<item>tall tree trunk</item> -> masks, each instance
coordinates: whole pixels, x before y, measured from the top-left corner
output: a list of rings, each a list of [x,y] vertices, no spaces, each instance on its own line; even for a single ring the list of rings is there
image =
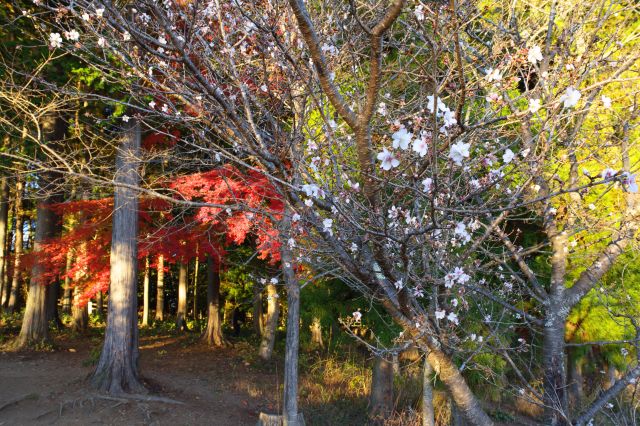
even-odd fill
[[[12,314],[16,306],[18,289],[20,284],[23,243],[23,227],[24,223],[23,200],[24,181],[22,176],[19,176],[16,186],[15,211],[15,225],[14,260],[14,266],[10,291],[7,306],[7,311]]]
[[[219,290],[220,286],[219,265],[210,255],[207,259],[207,297],[208,313],[207,326],[203,338],[209,345],[220,346],[224,346],[226,343],[223,336],[220,315],[220,295]]]
[[[278,298],[277,287],[273,284],[269,283],[266,287],[267,293],[267,317],[265,329],[263,334],[259,351],[259,355],[262,359],[267,360],[271,359],[274,346],[279,314]]]
[[[157,279],[156,300],[156,304],[155,321],[164,321],[164,259],[163,255],[159,255],[157,261]]]
[[[302,415],[298,410],[298,365],[299,343],[300,317],[300,286],[293,267],[293,255],[287,244],[283,244],[281,249],[282,267],[284,279],[287,291],[287,326],[284,374],[283,417],[283,425],[298,426],[304,426],[304,421]],[[290,225],[289,219],[285,218],[284,223],[285,231],[285,235],[289,233]]]
[[[253,287],[253,325],[254,331],[258,337],[264,335],[264,326],[265,328],[263,312],[262,292],[263,288],[256,283],[255,283]]]
[[[72,287],[71,278],[68,274],[72,267],[73,257],[73,251],[69,250],[66,257],[65,277],[64,281],[64,285],[63,304],[62,309],[63,313],[69,314],[71,313],[72,299],[73,288]]]
[[[112,234],[110,284],[107,323],[102,351],[97,367],[92,377],[92,385],[100,390],[113,394],[146,392],[139,378],[138,365],[139,350],[138,345],[137,310],[137,266],[138,192],[130,188],[139,186],[138,168],[140,145],[140,127],[136,120],[131,120],[127,127],[120,147],[117,153],[115,179],[116,185],[124,183],[127,187],[115,186]]]
[[[149,301],[150,293],[149,295],[150,279],[150,263],[148,255],[145,259],[145,264],[143,284],[143,311],[142,326],[147,327],[149,326]]]
[[[6,245],[8,226],[9,198],[9,186],[7,177],[2,177],[0,180],[0,308],[6,305],[8,297],[9,284],[6,279],[4,272],[6,267],[7,243]]]
[[[188,282],[187,278],[188,272],[188,263],[183,261],[179,262],[179,272],[178,295],[178,306],[176,320],[176,329],[184,331],[188,330],[186,322],[187,306],[187,288]]]
[[[196,256],[194,264],[194,275],[193,298],[193,319],[196,320],[198,319],[198,308],[197,304],[198,288],[198,284],[199,262],[199,258]]]
[[[565,343],[564,340],[566,318],[558,314],[558,310],[552,309],[552,314],[546,319],[543,334],[543,363],[544,369],[543,382],[544,396],[543,401],[545,408],[545,416],[547,424],[551,426],[562,425],[568,424],[562,413],[567,413],[566,390]]]
[[[381,423],[390,416],[393,410],[393,364],[387,359],[380,356],[375,356],[374,361],[370,396],[369,407],[369,417],[376,423]]]
[[[312,345],[315,345],[321,348],[324,348],[324,345],[322,335],[322,327],[320,319],[318,317],[314,317],[310,326],[311,336],[311,341]]]
[[[54,327],[59,330],[63,328],[64,324],[63,324],[59,315],[58,308],[58,301],[60,297],[60,282],[58,279],[47,287],[46,297],[47,299],[47,322],[53,322]]]
[[[423,380],[422,403],[422,426],[435,426],[435,413],[433,403],[433,390],[432,381],[433,369],[426,356],[425,357],[423,368]]]
[[[102,320],[104,317],[104,294],[102,291],[98,291],[95,296],[96,300],[96,309],[98,318]]]
[[[582,401],[584,393],[583,388],[584,377],[583,376],[583,365],[585,360],[585,356],[581,351],[571,347],[568,351],[568,374],[569,376],[568,385],[570,404],[574,412],[575,412],[581,408]]]
[[[75,286],[73,290],[72,318],[72,331],[83,334],[87,331],[89,323],[88,303],[80,305],[80,300],[82,293],[80,286]]]

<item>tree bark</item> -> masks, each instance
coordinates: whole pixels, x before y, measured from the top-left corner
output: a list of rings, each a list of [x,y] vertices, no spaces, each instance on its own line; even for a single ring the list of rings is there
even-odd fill
[[[300,286],[293,267],[293,256],[287,244],[283,244],[281,250],[281,261],[284,279],[287,291],[287,326],[284,374],[283,417],[283,426],[304,426],[304,421],[302,415],[298,410],[298,364],[299,342],[300,318]],[[290,223],[286,218],[284,221],[285,233],[283,234],[288,234]]]
[[[15,209],[15,225],[14,260],[14,266],[9,294],[9,298],[7,304],[7,312],[13,313],[17,300],[17,294],[20,283],[23,246],[23,227],[24,223],[23,200],[24,181],[22,176],[19,176],[16,186]]]
[[[585,356],[579,351],[574,348],[568,350],[568,364],[569,386],[568,388],[569,392],[570,403],[574,410],[579,408],[581,406],[584,392],[583,387],[584,380],[583,373],[583,367]]]
[[[312,323],[310,327],[311,335],[311,341],[312,345],[315,345],[321,348],[324,348],[323,338],[322,337],[322,326],[319,318],[313,317]]]
[[[391,362],[383,357],[379,356],[375,356],[374,361],[370,396],[369,407],[369,416],[375,423],[381,423],[390,416],[393,410],[393,366]]]
[[[198,309],[197,305],[198,287],[199,260],[200,259],[196,256],[194,263],[194,274],[193,297],[193,319],[196,320],[198,319]]]
[[[71,277],[68,275],[70,270],[71,270],[73,258],[73,251],[69,250],[67,254],[66,262],[66,266],[65,270],[66,274],[64,281],[64,286],[63,305],[62,309],[63,313],[69,314],[71,313],[72,299],[72,293],[73,291],[71,283]]]
[[[86,303],[81,305],[80,303],[80,299],[82,292],[81,288],[77,284],[73,290],[72,318],[72,330],[78,333],[82,334],[86,332],[88,328],[89,320],[88,307]]]
[[[159,254],[157,261],[157,279],[156,300],[156,304],[155,321],[164,321],[164,256]]]
[[[423,368],[423,380],[422,403],[422,426],[435,426],[435,413],[433,403],[433,390],[432,381],[433,369],[426,356],[425,357]]]
[[[9,202],[9,186],[7,177],[2,177],[0,180],[0,308],[6,305],[8,297],[9,284],[5,278],[4,271],[6,267],[7,249],[6,239],[7,241]]]
[[[253,325],[254,331],[258,337],[264,335],[264,328],[265,328],[263,312],[262,292],[263,288],[261,288],[256,282],[253,287]]]
[[[269,283],[266,287],[267,291],[267,317],[265,330],[263,334],[259,351],[259,356],[265,360],[270,360],[272,356],[277,328],[279,313],[277,287],[273,284]]]
[[[128,187],[115,186],[112,234],[110,284],[107,323],[102,351],[98,364],[91,381],[94,387],[111,394],[138,393],[146,391],[139,378],[138,360],[137,296],[136,292],[137,280],[137,264],[138,198],[137,192],[131,188],[139,185],[138,167],[140,144],[140,126],[135,120],[131,120],[127,127],[116,157],[116,171],[114,179],[116,184],[124,184]]]
[[[142,326],[147,327],[149,326],[149,297],[150,275],[150,264],[148,255],[145,259],[145,265],[143,285],[143,313]]]
[[[58,302],[60,294],[60,282],[61,281],[57,280],[50,284],[47,288],[46,296],[47,300],[47,320],[49,323],[53,322],[55,328],[62,329],[64,326],[58,312]]]
[[[184,331],[188,331],[186,322],[187,306],[187,287],[188,283],[187,279],[188,271],[188,263],[183,261],[179,262],[178,305],[176,320],[176,329]]]
[[[207,259],[207,301],[208,311],[207,326],[203,338],[208,345],[219,346],[223,346],[226,344],[222,332],[222,327],[220,317],[220,297],[219,290],[220,286],[219,265],[210,255]]]

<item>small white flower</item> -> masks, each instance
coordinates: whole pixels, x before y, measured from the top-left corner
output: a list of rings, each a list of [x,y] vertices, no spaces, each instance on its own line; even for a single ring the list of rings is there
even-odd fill
[[[432,178],[427,177],[421,182],[423,186],[423,191],[426,192],[430,192],[432,185],[433,181]]]
[[[611,109],[612,105],[612,99],[604,95],[601,98],[601,100],[605,109]]]
[[[360,322],[362,317],[362,313],[360,311],[356,311],[352,313],[352,316],[355,322]]]
[[[264,83],[260,88],[261,91],[266,93],[268,90],[268,88]]]
[[[425,16],[424,9],[423,5],[419,5],[415,7],[414,11],[414,15],[415,15],[417,20],[419,21],[423,21]]]
[[[539,99],[530,99],[529,102],[529,107],[528,109],[530,113],[534,114],[540,110],[541,106],[541,100]]]
[[[392,138],[393,142],[392,146],[397,149],[398,148],[405,150],[408,148],[412,138],[412,133],[409,133],[403,125],[397,132],[393,133]]]
[[[502,158],[503,158],[504,163],[507,164],[511,162],[514,159],[515,155],[511,150],[507,148],[504,153]]]
[[[457,316],[454,312],[450,312],[447,316],[447,319],[451,322],[457,325],[459,324],[459,321]]]
[[[384,102],[380,102],[377,111],[378,113],[383,116],[386,116],[387,114],[386,104]]]
[[[327,232],[332,236],[333,234],[332,226],[333,224],[333,220],[331,219],[324,219],[322,223],[323,225],[323,230]]]
[[[65,32],[65,38],[67,38],[67,40],[74,41],[80,40],[79,39],[80,35],[78,31],[74,29],[73,30]]]
[[[502,78],[501,72],[497,69],[490,68],[486,70],[486,77],[487,81],[492,82],[497,82],[501,80]]]
[[[540,46],[536,45],[532,47],[531,47],[528,52],[528,60],[531,64],[535,65],[538,62],[542,62],[543,58],[542,52]]]
[[[158,38],[158,42],[163,45],[166,45],[167,43],[167,41],[165,37],[164,36],[161,36]]]
[[[106,40],[102,37],[99,38],[97,43],[99,47],[105,47],[106,43]]]
[[[123,34],[123,40],[125,41],[129,41],[131,38],[130,33],[127,31],[126,30]]]
[[[60,48],[62,45],[62,38],[60,34],[58,33],[51,33],[49,36],[49,43],[52,48]]]
[[[581,92],[576,89],[572,87],[568,87],[564,95],[560,99],[563,103],[564,108],[571,108],[575,106],[578,102],[581,97]]]
[[[148,106],[152,109],[154,109],[156,105],[156,102],[152,100],[152,101],[149,102]]]
[[[358,247],[356,243],[351,243],[350,250],[352,253],[356,253],[358,251]]]
[[[275,278],[271,278],[270,280],[270,283],[274,285],[278,284],[278,279],[274,277]]]
[[[297,213],[295,213],[292,217],[292,222],[296,222],[300,221],[301,216]]]
[[[105,10],[104,8],[99,8],[94,12],[96,12],[96,16],[99,18],[102,18]]]
[[[399,280],[394,283],[394,287],[398,290],[401,290],[404,286],[404,285],[402,281],[403,280]]]
[[[436,310],[435,313],[435,318],[439,320],[442,319],[444,319],[446,315],[446,311],[444,310]]]
[[[455,113],[448,109],[444,111],[443,119],[445,128],[446,127],[450,127],[457,124],[457,121],[455,117]]]
[[[128,122],[130,119],[130,117],[126,115],[124,115],[121,117],[123,122]]]
[[[609,168],[606,168],[602,171],[601,176],[603,180],[608,180],[614,177],[617,173],[617,171],[613,169]]]
[[[308,198],[306,200],[305,198],[304,204],[308,207],[312,207],[314,203],[312,202],[314,201]]]
[[[90,21],[90,15],[86,12],[82,14],[82,19],[85,21]]]
[[[388,151],[385,147],[382,152],[378,153],[377,158],[381,163],[381,168],[386,171],[390,170],[392,168],[398,167],[399,161],[392,152]]]
[[[449,157],[456,165],[461,166],[464,158],[469,158],[470,152],[469,154],[470,143],[465,143],[460,141],[455,144],[451,146],[450,150]]]
[[[418,153],[420,157],[424,157],[427,154],[428,150],[428,145],[426,137],[423,136],[423,137],[416,139],[413,141],[412,150],[417,153]]]

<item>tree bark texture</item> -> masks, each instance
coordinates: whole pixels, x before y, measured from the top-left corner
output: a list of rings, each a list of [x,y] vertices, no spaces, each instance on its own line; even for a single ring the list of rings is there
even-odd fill
[[[222,332],[222,326],[220,316],[220,292],[219,294],[220,285],[219,264],[210,255],[207,259],[207,326],[203,337],[208,345],[219,346],[225,346],[225,341]]]
[[[425,357],[423,368],[423,380],[422,403],[422,426],[435,426],[435,413],[433,403],[433,387],[432,383],[433,369],[426,356]]]
[[[145,259],[145,266],[143,284],[143,313],[142,326],[149,327],[149,300],[150,294],[149,296],[150,278],[150,264],[149,259],[147,256]]]
[[[197,304],[198,292],[198,285],[199,263],[199,259],[200,258],[196,257],[194,263],[194,274],[193,297],[193,319],[196,320],[198,319],[198,308]]]
[[[253,309],[252,313],[253,317],[253,325],[254,331],[257,336],[262,336],[264,333],[265,324],[264,323],[263,309],[262,292],[263,288],[259,285],[256,282],[253,287]]]
[[[63,304],[62,311],[67,314],[71,313],[72,300],[72,296],[73,290],[71,283],[71,278],[68,274],[71,269],[73,260],[73,251],[69,250],[67,254],[65,271],[67,275],[65,277],[64,281],[64,285]]]
[[[7,243],[6,245],[8,226],[9,198],[9,185],[7,176],[0,179],[0,307],[5,306],[8,299],[9,284],[5,278],[4,271],[6,267],[7,251]]]
[[[130,188],[138,186],[140,178],[138,172],[140,141],[140,126],[134,119],[125,127],[122,141],[117,153],[116,162],[114,206],[110,263],[110,285],[107,322],[102,352],[96,369],[92,377],[92,385],[99,390],[114,394],[146,392],[140,380],[138,369],[138,354],[137,301],[137,265],[138,193]],[[130,187],[116,186],[123,183]]]
[[[390,416],[393,410],[393,365],[389,360],[379,356],[375,356],[374,360],[369,406],[369,416],[374,422],[379,423]]]
[[[17,302],[17,294],[20,283],[24,233],[23,232],[24,219],[23,204],[24,181],[22,176],[19,176],[16,186],[15,209],[15,230],[14,234],[15,238],[14,245],[14,266],[7,305],[7,312],[13,313]]]
[[[155,321],[164,321],[164,256],[159,254],[157,261],[157,279],[156,300],[156,304]]]
[[[264,334],[263,334],[259,351],[259,356],[265,360],[270,360],[272,356],[277,328],[279,313],[278,298],[277,287],[273,284],[269,283],[266,287],[267,293],[267,316],[265,330]]]
[[[179,263],[179,272],[178,295],[178,306],[176,320],[176,329],[184,331],[187,331],[186,317],[187,313],[187,305],[188,263],[183,261]]]

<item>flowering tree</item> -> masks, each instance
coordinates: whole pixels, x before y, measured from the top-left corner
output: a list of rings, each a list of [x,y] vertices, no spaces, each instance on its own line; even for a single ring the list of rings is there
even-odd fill
[[[564,327],[570,309],[592,289],[636,235],[635,162],[631,155],[636,115],[601,91],[634,82],[638,59],[622,33],[611,31],[609,40],[594,36],[604,28],[623,26],[631,16],[625,6],[604,1],[571,7],[564,3],[542,4],[535,12],[510,6],[490,8],[462,2],[445,5],[397,0],[382,8],[371,2],[330,3],[332,7],[292,0],[285,2],[172,2],[136,1],[121,7],[110,2],[74,2],[72,7],[49,8],[61,17],[46,39],[52,49],[65,48],[107,75],[120,75],[132,96],[125,104],[151,128],[159,122],[184,127],[185,152],[183,158],[200,167],[220,162],[265,175],[284,204],[283,213],[271,219],[279,233],[283,272],[293,307],[299,290],[296,265],[307,264],[318,273],[337,276],[380,305],[403,329],[403,336],[418,345],[455,402],[472,424],[492,424],[461,373],[477,364],[481,354],[499,354],[512,368],[524,387],[534,392],[515,355],[529,348],[525,339],[509,345],[515,326],[542,332],[542,404],[552,425],[570,420],[564,396]],[[603,226],[599,249],[585,252],[591,263],[572,283],[567,272],[569,235],[579,235],[592,220]],[[624,213],[605,222],[583,209],[585,200],[599,201],[607,190],[626,200]],[[539,223],[545,242],[521,249],[517,230],[522,220]],[[616,148],[615,154],[603,164],[605,153],[596,146],[592,130],[613,119],[616,132],[597,133]],[[286,371],[284,416],[295,424],[295,371]],[[533,271],[529,257],[540,248],[551,249],[549,274]],[[231,207],[209,203],[214,224]],[[608,398],[607,394],[577,418],[582,423]],[[638,376],[634,368],[616,390]],[[240,198],[234,208],[256,209]],[[580,177],[580,164],[594,171]],[[297,347],[292,346],[287,360],[295,359]],[[374,348],[382,354],[398,348]],[[154,192],[153,185],[143,185],[142,191]]]

